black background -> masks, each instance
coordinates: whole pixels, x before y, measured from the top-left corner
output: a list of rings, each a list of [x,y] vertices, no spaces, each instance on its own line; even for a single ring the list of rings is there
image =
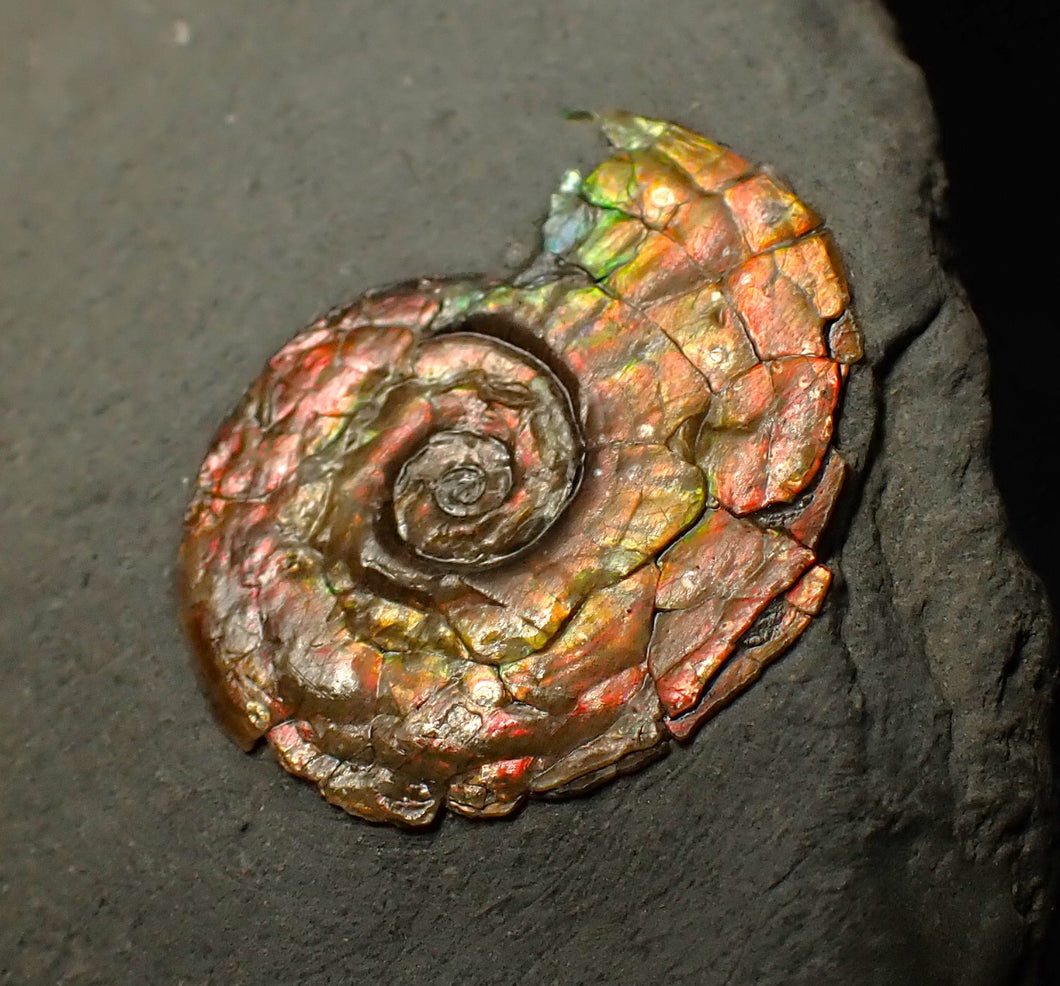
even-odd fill
[[[1060,38],[1060,9],[1057,4],[992,0],[889,0],[909,54],[924,70],[938,116],[942,149],[949,177],[949,213],[941,236],[952,251],[949,261],[964,284],[989,340],[993,409],[992,455],[998,485],[1006,505],[1013,539],[1046,585],[1055,614],[1060,593],[1060,531],[1055,518],[1055,436],[1059,423],[1060,332],[1052,260],[1057,247],[1050,223],[1055,209],[1048,191],[1055,155],[1049,148],[1056,135],[1057,43]],[[1060,982],[1060,921],[1055,909],[1045,957],[1045,982]],[[1060,716],[1053,719],[1054,774],[1060,758]]]

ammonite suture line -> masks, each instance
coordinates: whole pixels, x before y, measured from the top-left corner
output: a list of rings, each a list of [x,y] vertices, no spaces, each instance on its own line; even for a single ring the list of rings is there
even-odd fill
[[[418,827],[432,822],[442,805],[467,816],[506,816],[528,798],[582,791],[657,757],[671,737],[684,739],[754,682],[818,614],[832,577],[814,553],[844,480],[845,464],[832,444],[833,420],[848,365],[861,358],[861,340],[835,248],[820,219],[779,180],[716,143],[673,124],[616,113],[599,118],[617,152],[586,178],[569,172],[553,199],[540,256],[512,281],[427,279],[369,294],[317,321],[277,352],[220,431],[199,473],[180,552],[185,618],[217,715],[233,739],[248,749],[265,737],[287,770],[314,783],[328,800],[365,819]]]

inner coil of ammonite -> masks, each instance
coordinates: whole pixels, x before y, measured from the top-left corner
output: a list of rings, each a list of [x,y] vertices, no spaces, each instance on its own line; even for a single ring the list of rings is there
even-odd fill
[[[831,577],[814,552],[844,479],[845,463],[831,446],[833,419],[848,366],[861,357],[861,341],[833,244],[821,221],[780,180],[712,141],[673,124],[616,113],[598,118],[617,152],[586,178],[570,171],[553,197],[540,256],[513,280],[423,280],[368,294],[316,321],[275,355],[218,434],[200,472],[186,518],[181,563],[186,622],[220,722],[245,749],[266,738],[287,770],[316,784],[328,800],[365,819],[415,826],[430,824],[443,804],[466,816],[503,817],[528,798],[577,792],[640,766],[695,729],[755,681],[819,613]]]

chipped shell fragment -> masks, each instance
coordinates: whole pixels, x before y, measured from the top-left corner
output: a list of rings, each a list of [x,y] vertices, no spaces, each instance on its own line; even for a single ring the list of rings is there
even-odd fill
[[[846,467],[831,441],[845,365],[861,358],[862,345],[834,245],[819,218],[776,179],[722,146],[673,124],[614,113],[600,119],[616,153],[585,179],[571,172],[553,198],[542,255],[514,280],[425,280],[371,294],[318,320],[276,354],[218,434],[199,474],[180,547],[184,617],[219,720],[245,749],[265,737],[287,770],[315,784],[327,800],[364,819],[415,827],[430,824],[443,806],[470,817],[503,817],[532,796],[579,791],[645,764],[673,737],[683,739],[752,684],[819,613],[831,577],[814,552],[838,495]]]

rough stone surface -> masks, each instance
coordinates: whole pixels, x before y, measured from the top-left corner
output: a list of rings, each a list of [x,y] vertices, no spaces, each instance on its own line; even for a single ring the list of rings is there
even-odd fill
[[[903,58],[878,7],[862,2],[423,4],[131,2],[60,2],[2,10],[0,212],[9,222],[0,247],[0,691],[7,699],[0,835],[0,982],[25,983],[487,982],[536,983],[1000,983],[1031,980],[1026,957],[1044,911],[1050,763],[1043,722],[1049,687],[1046,614],[1038,586],[1008,545],[988,469],[985,347],[973,317],[936,260],[930,225],[940,192],[930,108],[917,70]],[[803,197],[826,215],[850,269],[869,358],[852,376],[839,440],[857,468],[831,558],[843,575],[821,620],[750,692],[662,763],[585,799],[539,806],[508,823],[448,822],[427,836],[377,829],[351,820],[261,758],[245,757],[221,738],[196,687],[176,622],[171,573],[187,486],[214,427],[268,355],[314,313],[374,285],[419,274],[496,269],[525,257],[560,170],[599,158],[596,134],[559,118],[563,108],[618,106],[684,122],[782,168]]]

